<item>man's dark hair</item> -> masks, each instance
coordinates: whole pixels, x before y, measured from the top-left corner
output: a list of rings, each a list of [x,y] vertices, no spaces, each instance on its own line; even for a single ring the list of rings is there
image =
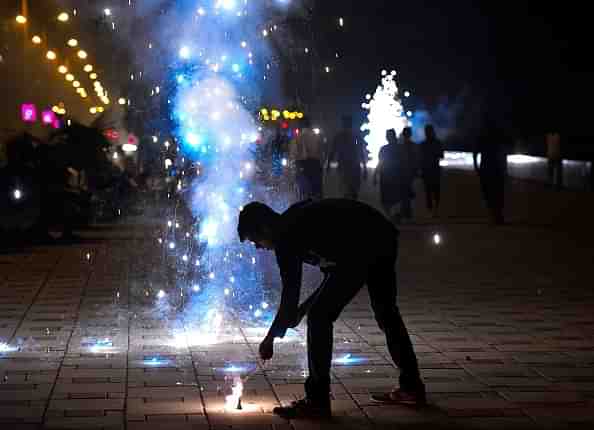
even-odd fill
[[[303,128],[311,128],[311,119],[307,117],[305,117],[301,122],[302,129]]]
[[[245,206],[239,215],[238,230],[240,241],[243,242],[248,238],[261,237],[265,230],[273,227],[279,215],[275,211],[265,204],[258,202],[252,202]]]

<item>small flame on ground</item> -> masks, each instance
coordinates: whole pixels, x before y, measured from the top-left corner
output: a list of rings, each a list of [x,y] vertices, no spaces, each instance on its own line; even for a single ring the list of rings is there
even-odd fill
[[[225,407],[225,411],[233,411],[241,409],[241,405],[240,401],[243,394],[243,383],[239,375],[233,377],[232,394],[226,396]]]

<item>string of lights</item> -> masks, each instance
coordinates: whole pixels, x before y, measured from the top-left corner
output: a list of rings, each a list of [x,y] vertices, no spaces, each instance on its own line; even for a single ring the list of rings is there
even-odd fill
[[[111,103],[109,96],[109,91],[105,89],[93,64],[88,62],[89,57],[89,53],[80,46],[79,40],[75,37],[68,37],[65,43],[66,47],[73,50],[75,54],[75,64],[81,64],[82,76],[87,78],[89,84],[92,84],[97,100],[101,104],[96,104],[88,109],[91,114],[95,114],[104,112],[106,107]],[[80,79],[68,68],[69,54],[65,53],[63,56],[59,56],[58,49],[48,47],[45,53],[45,60],[56,64],[61,57],[61,63],[57,68],[57,72],[64,77],[65,81],[71,85],[82,99],[86,101],[90,95]],[[73,8],[72,15],[65,11],[61,11],[56,15],[55,20],[59,25],[67,25],[72,22],[73,17],[78,16],[78,10]],[[31,38],[31,43],[36,47],[40,47],[45,43],[49,46],[49,41],[44,39],[40,34],[34,34]],[[51,107],[53,112],[60,115],[67,114],[63,101]],[[30,21],[26,16],[20,14],[15,17],[17,24],[24,26],[30,25]],[[125,104],[119,99],[119,105]]]

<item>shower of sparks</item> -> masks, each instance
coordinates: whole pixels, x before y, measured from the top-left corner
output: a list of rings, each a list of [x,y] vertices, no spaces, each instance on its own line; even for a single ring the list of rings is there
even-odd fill
[[[370,154],[368,163],[369,167],[377,167],[380,149],[387,144],[386,133],[389,129],[394,129],[399,137],[404,128],[410,125],[399,96],[399,89],[396,82],[396,70],[389,73],[384,70],[382,73],[381,85],[378,86],[373,96],[369,94],[366,97],[366,101],[362,104],[362,108],[368,112],[367,117],[367,121],[361,127],[361,131],[369,133],[364,137],[367,144],[367,148]]]

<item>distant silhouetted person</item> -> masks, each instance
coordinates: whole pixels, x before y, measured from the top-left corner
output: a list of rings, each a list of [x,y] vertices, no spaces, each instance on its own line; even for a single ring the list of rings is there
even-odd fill
[[[388,144],[382,147],[379,154],[379,161],[373,179],[374,185],[380,184],[380,199],[385,213],[392,221],[396,223],[400,222],[402,216],[400,211],[393,213],[396,206],[401,204],[407,199],[409,199],[410,189],[410,183],[408,175],[408,167],[404,165],[406,155],[404,154],[405,148],[403,144],[399,144],[395,130],[391,129],[386,132],[386,136]]]
[[[419,169],[419,160],[418,149],[412,139],[412,127],[405,127],[402,133],[402,143],[399,149],[399,154],[401,169],[401,177],[403,182],[403,186],[406,191],[402,191],[402,198],[401,211],[402,219],[410,221],[413,217],[412,208],[412,203],[415,196],[413,185]]]
[[[563,187],[563,167],[561,151],[561,138],[559,133],[555,132],[546,133],[545,139],[548,164],[548,170],[549,184],[557,190],[561,190]]]
[[[425,140],[421,146],[421,172],[425,187],[426,201],[427,209],[432,213],[433,217],[437,217],[440,203],[441,193],[441,172],[440,161],[444,156],[443,148],[441,142],[437,139],[435,131],[432,125],[425,125]]]
[[[593,157],[590,159],[589,180],[590,191],[594,191],[594,157]]]
[[[344,197],[357,200],[361,185],[361,177],[367,178],[366,162],[367,158],[365,144],[360,135],[353,130],[353,121],[351,117],[345,116],[342,120],[342,128],[333,140],[327,163],[327,170],[330,166],[330,163],[336,159],[338,162],[338,171],[344,191]]]
[[[477,140],[475,150],[473,155],[475,170],[479,173],[482,193],[489,211],[492,224],[500,225],[504,223],[503,211],[505,196],[505,184],[507,176],[507,138],[501,127],[497,125],[491,120],[487,119],[484,123],[483,128]],[[480,163],[477,161],[480,153]]]
[[[391,357],[400,370],[399,388],[391,392],[371,396],[374,401],[385,403],[419,405],[425,403],[425,388],[420,376],[417,360],[410,338],[397,305],[397,282],[395,270],[398,250],[398,230],[377,210],[363,203],[347,199],[325,199],[318,201],[301,202],[293,206],[280,215],[259,201],[248,204],[240,214],[238,228],[240,240],[253,242],[257,247],[275,251],[282,281],[282,296],[277,314],[259,349],[260,359],[269,360],[274,356],[274,340],[285,336],[288,328],[296,327],[304,315],[307,315],[307,348],[309,375],[305,383],[306,397],[287,407],[275,408],[274,413],[286,418],[326,418],[331,416],[330,392],[333,343],[333,326],[345,307],[366,285],[377,323],[384,332]],[[304,262],[325,267],[326,277],[316,292],[299,307],[299,301],[302,281],[302,266]]]
[[[292,153],[292,157],[295,161],[297,172],[297,181],[300,191],[300,196],[303,200],[311,198],[319,199],[322,198],[323,189],[323,169],[322,162],[323,152],[321,137],[313,131],[309,118],[302,121],[302,128],[293,145],[291,145]]]

